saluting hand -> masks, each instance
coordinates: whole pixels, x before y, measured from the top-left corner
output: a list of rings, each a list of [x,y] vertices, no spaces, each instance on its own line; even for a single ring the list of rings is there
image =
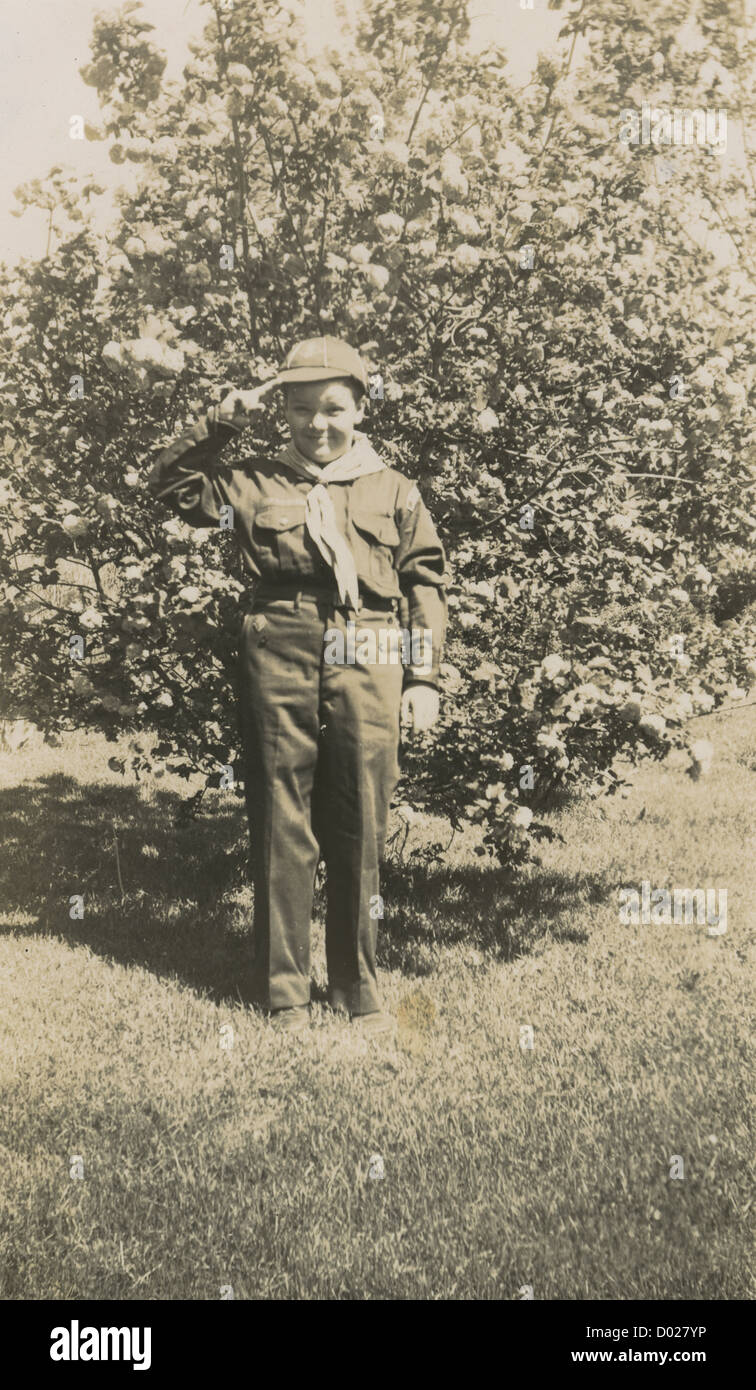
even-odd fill
[[[247,415],[256,410],[265,410],[264,398],[273,388],[280,384],[277,376],[250,390],[233,390],[223,399],[218,408],[218,420],[238,423]]]
[[[404,691],[401,704],[401,721],[413,734],[421,734],[432,728],[439,716],[439,691],[430,685],[418,685],[410,687]]]

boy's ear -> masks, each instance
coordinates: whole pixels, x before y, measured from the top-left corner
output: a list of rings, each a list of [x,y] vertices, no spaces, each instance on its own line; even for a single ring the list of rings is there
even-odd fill
[[[364,420],[365,414],[366,401],[364,395],[356,402],[356,414],[355,418],[357,424]]]

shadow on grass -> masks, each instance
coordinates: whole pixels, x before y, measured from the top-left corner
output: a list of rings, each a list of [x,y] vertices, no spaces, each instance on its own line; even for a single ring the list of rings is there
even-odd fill
[[[148,802],[131,786],[87,784],[61,773],[0,792],[0,821],[4,846],[0,876],[5,931],[48,933],[123,965],[137,965],[184,983],[219,1002],[231,999],[250,1004],[252,891],[246,884],[246,821],[240,800],[218,797],[197,820],[178,827],[175,819],[183,800],[173,791],[160,791]],[[382,890],[387,909],[379,936],[379,965],[411,975],[430,974],[442,949],[462,944],[504,961],[527,952],[542,937],[580,942],[588,938],[582,929],[559,924],[561,914],[603,899],[609,887],[597,875],[574,877],[541,870],[516,881],[505,870],[477,866],[448,868],[392,861],[384,866]],[[78,893],[84,897],[84,917],[70,918],[70,898]],[[323,886],[316,893],[316,909],[323,913]]]
[[[383,867],[382,894],[387,907],[380,963],[387,968],[401,968],[417,974],[428,973],[439,950],[462,944],[502,963],[527,953],[542,937],[579,944],[588,940],[588,931],[563,918],[581,908],[604,901],[611,887],[600,874],[573,876],[534,867],[526,876],[513,877],[506,865],[498,868],[474,865],[450,868],[389,862]]]

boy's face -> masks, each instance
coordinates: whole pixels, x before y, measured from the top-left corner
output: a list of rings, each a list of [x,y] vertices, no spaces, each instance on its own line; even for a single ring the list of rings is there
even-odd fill
[[[347,378],[293,384],[285,388],[285,415],[295,445],[304,456],[321,466],[338,458],[351,447],[355,428],[364,418],[364,403],[357,401]]]

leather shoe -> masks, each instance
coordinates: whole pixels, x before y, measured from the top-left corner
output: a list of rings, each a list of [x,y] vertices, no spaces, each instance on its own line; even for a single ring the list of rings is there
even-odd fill
[[[275,1010],[270,1015],[270,1026],[278,1031],[298,1032],[309,1028],[309,1004]]]

